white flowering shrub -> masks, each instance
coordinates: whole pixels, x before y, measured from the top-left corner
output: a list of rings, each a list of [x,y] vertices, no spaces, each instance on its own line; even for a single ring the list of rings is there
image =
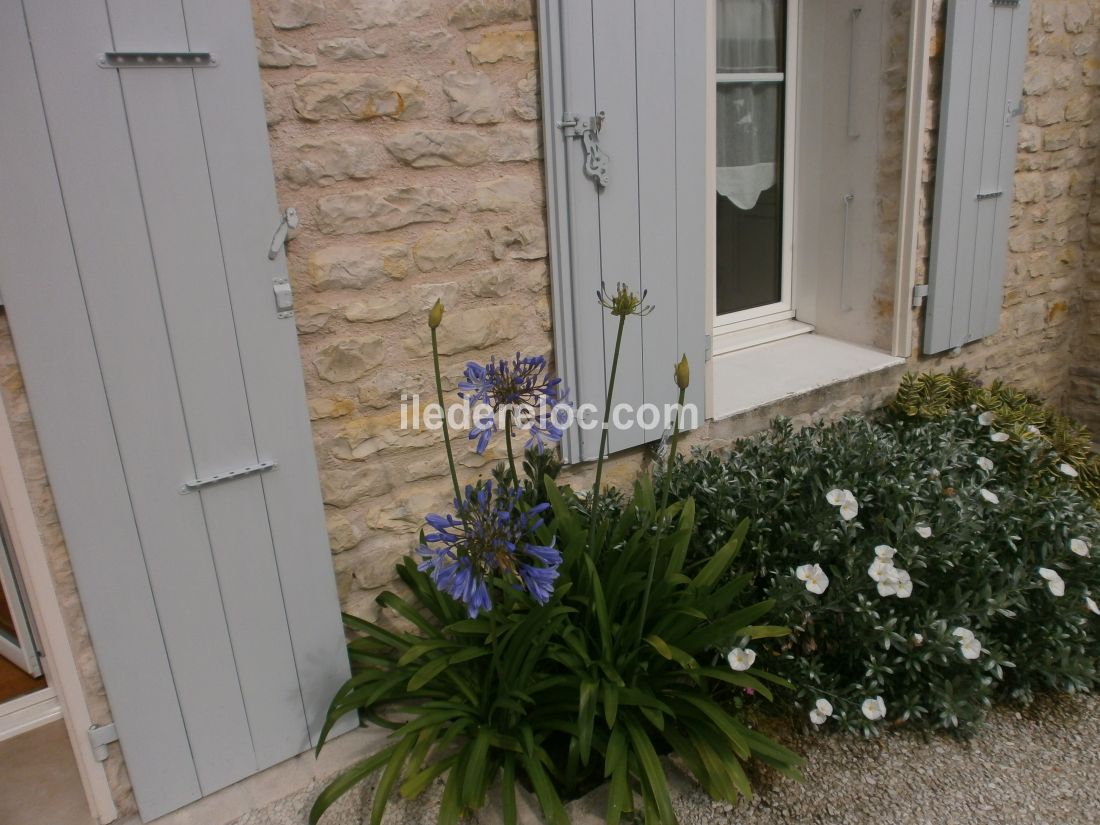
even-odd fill
[[[695,498],[698,519],[691,564],[703,565],[744,517],[752,520],[741,559],[753,576],[754,597],[776,599],[773,621],[796,629],[791,637],[755,647],[759,664],[792,680],[800,713],[814,726],[870,733],[889,725],[908,724],[967,732],[1000,697],[1028,702],[1038,690],[1088,691],[1100,681],[1100,515],[1074,484],[1058,456],[1043,438],[1003,439],[993,416],[961,411],[933,420],[853,418],[796,432],[781,418],[766,432],[737,443],[728,454],[699,453],[676,462],[670,474],[674,495]]]

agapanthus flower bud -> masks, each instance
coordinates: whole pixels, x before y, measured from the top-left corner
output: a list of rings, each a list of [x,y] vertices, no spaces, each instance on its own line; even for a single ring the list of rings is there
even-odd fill
[[[428,324],[431,329],[435,329],[439,327],[441,323],[444,311],[444,307],[441,301],[438,298],[429,313]]]
[[[679,389],[684,390],[688,388],[690,381],[690,369],[688,360],[686,354],[682,354],[682,358],[675,368],[674,375],[676,384]]]
[[[614,294],[609,294],[604,283],[602,289],[597,291],[597,297],[600,304],[615,316],[620,317],[631,315],[645,316],[652,312],[653,307],[643,303],[648,291],[644,289],[640,296],[632,292],[625,283],[619,283]]]

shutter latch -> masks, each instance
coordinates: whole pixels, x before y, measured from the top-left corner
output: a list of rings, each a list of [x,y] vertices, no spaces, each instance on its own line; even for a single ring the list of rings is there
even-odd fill
[[[923,305],[929,293],[929,284],[919,284],[913,286],[911,304],[913,308],[917,308]]]
[[[100,762],[106,761],[108,757],[107,745],[119,741],[116,725],[112,722],[105,725],[92,724],[88,729],[88,737],[95,759]]]
[[[565,112],[557,125],[561,128],[565,137],[582,138],[585,153],[584,173],[601,188],[606,187],[609,179],[608,170],[609,158],[600,148],[598,138],[606,115],[604,110],[582,121],[579,115]]]
[[[285,211],[278,225],[271,242],[268,252],[268,256],[269,260],[275,260],[279,253],[283,248],[290,232],[298,228],[299,224],[299,217],[295,208],[289,207]]]

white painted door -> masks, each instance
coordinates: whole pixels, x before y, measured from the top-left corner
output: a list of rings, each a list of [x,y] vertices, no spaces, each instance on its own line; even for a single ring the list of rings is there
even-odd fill
[[[0,518],[0,655],[33,677],[39,677],[42,672],[20,578],[14,562],[6,527]]]

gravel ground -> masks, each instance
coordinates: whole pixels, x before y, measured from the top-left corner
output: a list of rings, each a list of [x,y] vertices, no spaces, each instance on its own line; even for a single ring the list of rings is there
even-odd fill
[[[970,741],[959,741],[942,735],[927,738],[903,732],[868,741],[847,736],[779,737],[806,757],[804,784],[778,776],[758,782],[754,800],[734,806],[718,804],[687,782],[676,782],[674,802],[682,825],[802,825],[806,823],[897,825],[920,823],[983,825],[1070,825],[1100,822],[1100,696],[1062,696],[1043,698],[1027,709],[1000,709],[991,714],[988,726]]]

